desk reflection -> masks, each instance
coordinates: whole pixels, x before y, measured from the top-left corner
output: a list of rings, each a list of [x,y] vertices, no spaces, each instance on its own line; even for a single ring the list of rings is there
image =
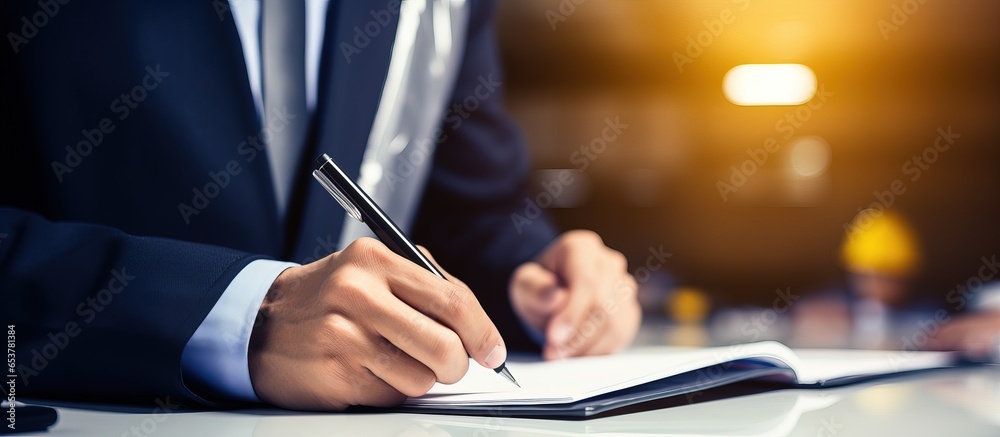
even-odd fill
[[[949,435],[1000,435],[1000,366],[932,371],[832,389],[783,389],[733,397],[687,403],[681,400],[677,405],[585,420],[557,420],[516,418],[496,416],[479,417],[388,413],[305,413],[271,409],[240,410],[223,412],[179,411],[166,414],[93,405],[60,405],[60,422],[46,436],[74,435],[239,436],[362,436],[450,437],[467,436],[642,436],[657,435],[722,436]]]

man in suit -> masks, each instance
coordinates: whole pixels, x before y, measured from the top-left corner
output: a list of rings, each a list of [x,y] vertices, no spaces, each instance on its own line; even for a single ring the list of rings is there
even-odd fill
[[[630,343],[641,318],[624,258],[587,230],[558,234],[525,196],[526,151],[514,125],[504,114],[499,95],[503,85],[490,18],[493,5],[488,1],[188,0],[113,1],[82,4],[65,0],[4,1],[0,14],[10,47],[1,51],[0,117],[6,139],[0,173],[0,279],[2,322],[16,332],[19,395],[119,400],[164,397],[204,405],[262,401],[289,408],[340,409],[350,405],[391,405],[426,392],[435,381],[454,383],[466,372],[469,357],[492,368],[504,361],[508,348],[540,348],[546,358],[614,352]],[[370,239],[309,176],[312,158],[326,152],[455,276],[444,282]]]

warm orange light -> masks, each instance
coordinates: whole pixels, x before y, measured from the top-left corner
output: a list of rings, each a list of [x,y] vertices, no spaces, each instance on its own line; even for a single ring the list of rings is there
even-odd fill
[[[791,105],[799,105],[807,102],[814,96],[817,86],[816,76],[809,67],[801,64],[744,64],[732,68],[726,75],[723,81],[723,87],[726,98],[733,103],[742,106]]]

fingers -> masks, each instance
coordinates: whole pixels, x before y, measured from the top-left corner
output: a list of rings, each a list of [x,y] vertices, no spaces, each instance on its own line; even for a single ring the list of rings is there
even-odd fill
[[[512,276],[511,289],[516,298],[530,310],[541,312],[552,312],[555,308],[559,308],[560,298],[564,298],[565,293],[559,293],[561,287],[557,275],[535,262],[529,262],[519,266]]]
[[[425,269],[393,253],[376,240],[359,239],[346,249],[345,253],[354,248],[353,256],[366,260],[366,267],[372,270],[380,270],[392,293],[407,305],[428,316],[456,333],[469,356],[481,365],[491,368],[499,367],[506,359],[507,351],[499,332],[482,307],[473,293],[462,282],[453,279],[449,281],[443,280]]]
[[[511,286],[515,288],[519,288],[530,291],[534,294],[539,294],[546,291],[551,288],[558,287],[559,283],[558,277],[552,271],[545,268],[540,264],[535,262],[527,262],[518,267],[514,272]]]
[[[248,355],[253,389],[263,401],[286,408],[309,410],[341,410],[353,405],[368,405],[385,406],[398,405],[406,396],[370,372],[362,360],[377,356],[373,335],[357,323],[341,315],[332,316],[324,315],[316,318],[295,317],[295,321],[282,321],[269,325],[277,330],[267,349]],[[399,383],[409,392],[417,389]],[[275,316],[281,318],[284,314],[279,310]]]
[[[355,381],[351,381],[361,389],[359,400],[355,405],[362,405],[378,407],[393,407],[399,405],[405,400],[407,396],[372,372],[366,379],[367,383],[359,384]]]
[[[511,303],[516,313],[521,317],[524,322],[539,332],[544,333],[545,327],[555,311],[564,307],[568,298],[568,290],[560,286],[558,278],[554,273],[534,262],[529,262],[518,267],[512,275],[510,286],[510,295]]]
[[[548,343],[543,353],[548,358],[577,355],[579,350],[585,350],[597,340],[596,334],[602,330],[608,319],[606,312],[601,310],[611,295],[615,285],[625,271],[626,264],[623,256],[619,253],[606,248],[599,236],[591,232],[578,231],[565,234],[539,259],[545,266],[559,273],[569,291],[569,302],[552,317],[546,332]]]
[[[435,380],[448,384],[455,383],[465,375],[469,364],[467,352],[460,338],[456,333],[392,296],[380,300],[373,309],[372,323],[379,335],[390,342],[395,351],[412,359],[419,363],[430,372],[431,381]]]
[[[403,395],[410,397],[420,396],[428,392],[437,380],[435,373],[424,364],[384,339],[374,342],[374,349],[366,366],[373,374]],[[463,360],[468,363],[467,358]]]
[[[545,250],[538,260],[543,267],[556,273],[568,292],[568,301],[555,310],[546,327],[547,342],[542,354],[547,359],[618,350],[628,344],[634,336],[641,316],[635,296],[636,284],[627,271],[627,262],[622,254],[606,247],[600,237],[589,231],[572,231],[564,234]]]
[[[606,331],[593,343],[585,349],[576,351],[582,356],[611,354],[623,350],[630,342],[638,330],[641,317],[641,309],[636,301],[616,313],[611,314],[610,317],[615,317],[615,321],[609,321]]]
[[[506,350],[499,334],[470,290],[458,280],[446,281],[392,252],[377,240],[359,239],[348,247],[317,262],[288,269],[276,278],[258,312],[262,319],[254,327],[248,357],[252,388],[263,401],[284,407],[312,410],[339,410],[351,405],[391,406],[399,404],[408,396],[423,395],[438,381],[453,383],[462,378],[469,367],[468,351],[482,364],[495,368],[506,359]]]
[[[499,332],[484,310],[471,290],[459,283],[444,281],[428,272],[417,272],[413,274],[403,274],[388,278],[390,287],[398,298],[418,311],[429,316],[455,333],[470,356],[481,365],[491,368],[499,367],[506,359],[506,348]]]
[[[569,291],[567,304],[552,317],[546,328],[546,343],[543,353],[544,359],[557,359],[576,355],[575,352],[588,346],[596,340],[596,333],[606,321],[605,315],[595,309],[596,295],[589,291],[582,291],[578,287]]]

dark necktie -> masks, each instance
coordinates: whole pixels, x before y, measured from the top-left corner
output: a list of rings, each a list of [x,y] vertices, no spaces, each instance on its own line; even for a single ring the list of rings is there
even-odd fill
[[[304,144],[308,121],[305,94],[305,0],[263,0],[261,10],[261,46],[264,117],[264,138],[267,142],[276,191],[280,218],[285,216],[294,180],[293,174]]]

